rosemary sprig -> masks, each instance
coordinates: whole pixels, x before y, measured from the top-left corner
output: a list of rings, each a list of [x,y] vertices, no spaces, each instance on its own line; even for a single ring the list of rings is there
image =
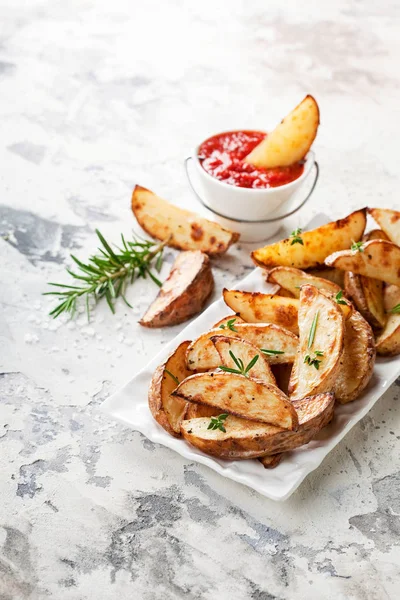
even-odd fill
[[[364,242],[362,241],[354,242],[354,240],[351,246],[351,250],[355,252],[364,252]]]
[[[225,433],[226,431],[225,427],[224,426],[224,422],[228,416],[228,414],[224,413],[216,417],[211,417],[210,422],[207,428],[207,429],[216,430],[218,429]]]
[[[166,369],[164,369],[164,372],[170,376],[177,385],[179,385],[179,380],[173,373]]]
[[[323,357],[324,353],[323,351],[316,350],[313,357],[308,354],[306,355],[304,359],[304,363],[308,364],[309,366],[313,366],[318,370],[322,359],[318,357]]]
[[[52,295],[60,297],[62,301],[49,313],[54,319],[63,313],[69,313],[72,318],[75,314],[79,299],[84,299],[89,320],[90,314],[89,301],[91,297],[97,302],[104,297],[111,311],[115,313],[114,303],[116,298],[121,297],[127,306],[132,308],[125,296],[126,285],[138,278],[145,278],[149,276],[160,288],[162,284],[151,270],[153,266],[158,273],[161,269],[164,247],[169,240],[164,241],[157,245],[147,240],[140,241],[134,237],[132,241],[128,241],[121,235],[122,247],[113,249],[97,228],[96,232],[101,244],[97,254],[90,257],[87,263],[82,262],[71,253],[71,258],[78,267],[77,272],[67,269],[68,273],[78,282],[83,282],[78,285],[70,285],[55,283],[47,284],[61,289],[61,291],[55,291],[45,292],[44,295]]]
[[[231,318],[233,319],[228,320],[226,324],[221,324],[218,328],[225,329],[227,328],[234,332],[237,332],[237,330],[234,326],[235,321],[236,323],[236,318]]]
[[[242,375],[249,378],[248,372],[254,367],[259,358],[259,354],[255,355],[246,367],[245,367],[243,362],[240,358],[236,357],[230,349],[229,353],[232,359],[236,365],[238,369],[231,368],[223,365],[219,366],[220,369],[226,372]]]
[[[309,349],[312,345],[314,341],[316,329],[318,321],[319,315],[319,311],[317,311],[314,317],[310,330],[308,340],[308,347]]]
[[[302,234],[302,229],[300,228],[296,228],[290,235],[291,240],[291,245],[298,243],[302,245],[304,245],[303,239],[300,236],[301,232]]]
[[[400,313],[400,303],[399,303],[388,311],[389,313],[394,314]]]
[[[341,290],[336,294],[335,299],[337,304],[341,305],[345,305],[348,303],[344,300],[343,299],[343,291]]]
[[[260,351],[267,355],[279,355],[284,354],[284,351],[275,350],[269,349],[265,349],[261,348]]]

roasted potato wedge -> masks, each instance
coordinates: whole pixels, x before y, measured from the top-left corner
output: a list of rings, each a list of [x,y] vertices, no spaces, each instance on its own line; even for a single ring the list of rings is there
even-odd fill
[[[261,267],[270,268],[281,266],[294,267],[300,269],[314,268],[323,265],[325,259],[333,252],[350,248],[353,241],[359,241],[363,234],[366,223],[366,209],[362,209],[352,213],[344,218],[327,224],[310,231],[301,233],[300,237],[303,243],[296,243],[292,237],[253,251],[251,256],[254,262]]]
[[[343,250],[332,254],[326,258],[326,265],[338,268],[368,277],[391,283],[400,287],[400,248],[393,243],[385,240],[378,239],[367,242],[359,249],[355,250]]]
[[[193,375],[187,378],[174,390],[173,395],[186,401],[198,403],[217,408],[222,413],[229,413],[247,419],[276,425],[285,429],[296,430],[298,425],[297,414],[292,404],[283,393],[274,385],[269,384],[234,373],[215,372],[211,373],[201,373]]]
[[[319,289],[324,289],[335,295],[342,289],[337,285],[329,280],[314,276],[303,271],[292,267],[276,267],[269,272],[267,279],[268,283],[275,283],[291,293],[296,298],[300,298],[300,287],[304,284],[309,284],[313,285]]]
[[[368,212],[374,219],[392,242],[400,246],[400,212],[394,210],[374,208],[368,208]]]
[[[363,238],[364,242],[369,241],[376,239],[382,239],[387,241],[391,241],[382,229],[373,229],[375,230],[371,230],[364,235]]]
[[[394,285],[390,285],[384,289],[384,304],[388,317],[385,327],[376,340],[376,348],[379,355],[388,356],[394,356],[400,354],[400,288]],[[394,310],[396,306],[398,310]]]
[[[242,361],[245,367],[250,364],[253,359],[258,356],[257,361],[254,366],[249,372],[249,377],[274,385],[276,385],[276,381],[274,376],[268,363],[260,349],[249,342],[242,339],[220,335],[210,338],[219,354],[221,360],[220,365],[237,370],[237,367],[231,353],[238,359]]]
[[[332,420],[334,409],[334,394],[326,393],[292,403],[298,415],[299,426],[297,431],[289,431],[275,426],[247,420],[233,416],[228,416],[224,423],[226,431],[208,429],[209,418],[186,420],[181,423],[181,431],[184,438],[191,444],[206,453],[222,459],[239,460],[277,454],[282,452],[289,451],[308,443],[324,427]]]
[[[140,226],[152,237],[163,241],[168,240],[168,246],[182,250],[199,250],[210,255],[217,255],[226,252],[229,247],[239,239],[239,234],[223,228],[219,224],[205,219],[191,212],[170,204],[149,190],[137,185],[133,191],[132,200],[132,210]]]
[[[337,269],[326,267],[320,267],[322,268],[310,269],[307,271],[310,275],[321,278],[326,279],[337,285],[344,290],[344,271]]]
[[[165,362],[156,369],[151,380],[148,397],[148,402],[150,410],[155,420],[169,433],[175,437],[180,437],[180,423],[185,416],[188,408],[188,403],[180,398],[170,395],[178,385],[174,378],[181,382],[191,373],[187,370],[185,357],[190,341],[184,341],[178,347],[168,358]]]
[[[186,321],[202,310],[214,287],[214,281],[209,256],[199,251],[186,251],[179,254],[175,261],[169,276],[163,284],[156,298],[139,322],[142,326],[154,328],[175,325]]]
[[[298,300],[290,298],[257,292],[251,292],[223,289],[223,297],[226,304],[248,323],[272,323],[280,326],[294,333],[298,333]]]
[[[212,407],[206,405],[187,402],[188,406],[185,415],[185,420],[196,418],[206,417],[210,418],[212,416],[217,416],[221,413],[218,408]]]
[[[383,282],[376,279],[372,279],[349,271],[345,273],[345,289],[346,293],[352,300],[358,310],[371,326],[377,329],[384,327],[387,317],[384,309],[383,300]]]
[[[221,319],[213,325],[213,329],[224,329],[228,328],[226,327],[229,323],[233,326],[246,322],[236,314],[232,314],[225,317]]]
[[[292,371],[289,386],[290,400],[296,400],[312,395],[332,390],[340,367],[340,359],[342,354],[344,342],[345,320],[339,305],[320,290],[310,285],[304,285],[301,289],[299,312],[299,323],[300,337],[299,348]]]
[[[213,337],[219,335],[227,336],[235,338],[241,338],[248,341],[258,348],[271,351],[264,354],[270,364],[284,364],[293,363],[298,347],[298,339],[293,333],[280,327],[270,324],[253,324],[243,323],[234,326],[234,331],[230,329],[213,329],[203,334],[196,340],[192,342],[188,348],[186,358],[188,368],[192,370],[208,370],[217,368],[220,364],[220,357],[211,339]]]
[[[261,143],[257,145],[245,159],[245,161],[258,167],[269,168],[292,165],[305,157],[309,150],[316,136],[319,124],[319,109],[316,101],[312,96],[307,95],[298,106],[285,117],[282,121]]]
[[[357,399],[368,384],[371,378],[375,362],[376,354],[374,337],[371,327],[359,312],[354,310],[351,316],[345,323],[344,348],[340,361],[340,367],[336,377],[333,390],[336,398],[342,405]]]

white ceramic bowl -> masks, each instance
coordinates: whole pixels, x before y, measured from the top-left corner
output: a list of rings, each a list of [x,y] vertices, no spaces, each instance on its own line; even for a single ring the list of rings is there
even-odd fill
[[[238,187],[219,180],[205,171],[198,157],[199,147],[196,147],[193,157],[193,163],[200,186],[204,203],[212,210],[228,218],[251,221],[258,221],[268,219],[274,213],[296,193],[309,174],[315,162],[314,152],[310,151],[307,155],[302,175],[294,181],[279,187],[260,189]]]

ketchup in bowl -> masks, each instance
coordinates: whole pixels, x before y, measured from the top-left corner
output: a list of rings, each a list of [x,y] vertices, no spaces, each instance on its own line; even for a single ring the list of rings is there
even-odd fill
[[[264,132],[243,130],[244,131],[234,131],[218,134],[207,139],[199,146],[199,160],[205,171],[212,176],[228,184],[245,188],[268,188],[281,186],[290,183],[302,175],[304,167],[303,161],[286,167],[278,167],[269,169],[259,168],[244,162],[244,158],[268,135]]]

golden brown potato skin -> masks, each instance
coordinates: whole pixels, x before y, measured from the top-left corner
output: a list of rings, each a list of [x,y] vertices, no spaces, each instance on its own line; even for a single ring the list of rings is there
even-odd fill
[[[374,329],[381,329],[386,324],[386,316],[383,305],[383,282],[360,275],[349,271],[345,273],[345,289],[347,296],[351,298],[358,310],[362,315]]]
[[[179,254],[173,266],[169,276],[162,286],[157,297],[139,322],[142,326],[154,328],[175,325],[186,321],[202,310],[214,287],[214,281],[210,261],[207,255],[199,251],[187,251]]]
[[[180,382],[187,377],[191,373],[187,370],[185,357],[187,348],[191,342],[184,340],[178,347],[166,360],[164,363],[158,366],[153,375],[150,385],[148,396],[148,402],[150,410],[155,420],[171,435],[175,437],[180,437],[180,421],[186,413],[187,409],[187,403],[178,398],[172,398],[171,393],[177,386],[176,382],[166,373],[166,369],[176,376]]]
[[[359,241],[363,234],[366,223],[366,208],[354,212],[342,219],[327,224],[310,231],[301,233],[303,244],[293,243],[293,238],[288,238],[276,243],[258,249],[252,252],[252,259],[259,266],[266,268],[281,266],[294,267],[300,269],[314,268],[324,264],[325,258],[336,250],[349,248],[353,241]]]
[[[168,246],[181,250],[199,250],[210,255],[218,255],[226,252],[229,247],[239,239],[239,234],[223,228],[219,224],[203,218],[196,214],[169,203],[146,188],[136,185],[132,195],[132,210],[140,226],[151,236],[162,241],[168,240]]]
[[[389,311],[400,303],[400,287],[389,285],[384,289],[384,305],[388,315],[388,318],[385,327],[376,340],[377,354],[384,356],[395,356],[400,354],[400,312],[393,313]]]
[[[285,453],[279,453],[281,454],[269,455],[265,456],[258,459],[264,467],[264,468],[268,469],[272,469],[279,465],[281,461],[284,454]]]
[[[218,458],[230,460],[242,460],[276,454],[294,449],[307,443],[324,427],[331,421],[334,413],[334,393],[324,393],[297,401],[293,403],[299,418],[299,427],[297,431],[288,431],[276,426],[253,422],[230,416],[225,421],[226,432],[206,430],[210,419],[195,419],[182,421],[181,428],[182,435],[188,442],[202,451]]]
[[[340,366],[335,381],[333,389],[337,400],[342,404],[350,402],[358,398],[369,382],[371,378],[375,362],[376,355],[375,342],[373,332],[369,324],[358,311],[353,310],[351,316],[345,323],[344,346],[342,355],[340,359]]]

